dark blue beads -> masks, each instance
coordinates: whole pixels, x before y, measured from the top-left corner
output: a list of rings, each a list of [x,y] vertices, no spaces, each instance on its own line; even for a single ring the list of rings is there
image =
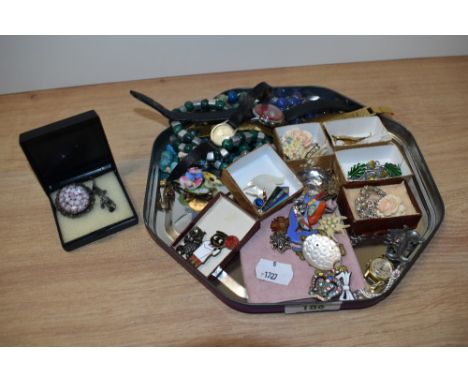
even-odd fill
[[[276,99],[275,105],[282,110],[284,110],[287,106],[287,100],[285,98],[281,97]]]
[[[300,90],[298,89],[292,89],[291,94],[291,96],[297,98],[301,99],[302,98],[302,94]]]
[[[287,94],[287,90],[283,88],[276,88],[274,91],[274,95],[278,97],[285,97]]]
[[[292,106],[296,106],[301,104],[302,103],[302,99],[300,97],[294,96],[290,98],[289,102],[291,105]]]
[[[256,207],[259,208],[261,208],[263,206],[264,202],[261,198],[255,198],[254,202]]]
[[[227,93],[228,98],[228,102],[231,104],[233,104],[237,102],[238,98],[237,92],[233,90],[232,90]]]

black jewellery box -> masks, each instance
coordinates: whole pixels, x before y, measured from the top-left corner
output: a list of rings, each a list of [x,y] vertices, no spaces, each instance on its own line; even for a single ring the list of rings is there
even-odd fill
[[[138,223],[138,218],[120,177],[100,120],[96,112],[92,110],[33,130],[20,134],[19,142],[44,191],[49,199],[62,245],[65,250],[70,251]],[[86,212],[74,217],[67,216],[57,210],[56,202],[57,193],[64,187],[73,184],[84,185],[87,190],[96,190],[101,192],[92,192],[94,202]],[[114,203],[115,209],[101,206],[102,195],[111,199],[110,204]]]

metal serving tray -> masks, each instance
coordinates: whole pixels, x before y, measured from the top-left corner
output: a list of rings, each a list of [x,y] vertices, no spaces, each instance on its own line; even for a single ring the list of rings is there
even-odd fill
[[[412,252],[410,261],[401,271],[400,276],[379,295],[369,299],[360,299],[352,301],[342,301],[320,302],[311,298],[277,303],[257,304],[249,303],[243,283],[240,260],[240,256],[236,256],[224,269],[218,269],[212,277],[206,278],[175,252],[171,245],[178,235],[190,222],[195,216],[189,212],[176,200],[172,211],[166,212],[157,210],[156,205],[159,194],[159,162],[161,154],[169,140],[171,129],[167,128],[155,139],[152,150],[144,204],[144,222],[152,238],[171,256],[221,300],[232,308],[245,312],[256,313],[286,312],[291,313],[363,308],[371,306],[389,296],[416,261],[440,226],[444,216],[444,204],[425,161],[412,134],[401,124],[385,116],[379,116],[392,137],[392,141],[399,146],[415,176],[409,180],[409,185],[422,211],[422,217],[416,229],[423,241]],[[340,100],[357,107],[364,106],[330,89],[309,87],[284,87],[284,89],[299,89],[311,98],[332,99]],[[385,250],[385,245],[361,245],[354,248],[363,271],[368,259],[381,255]],[[239,92],[251,89],[231,89]]]

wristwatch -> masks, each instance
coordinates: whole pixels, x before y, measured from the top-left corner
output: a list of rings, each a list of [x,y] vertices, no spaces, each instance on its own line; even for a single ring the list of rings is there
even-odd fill
[[[378,292],[382,291],[385,287],[394,269],[393,264],[389,260],[382,256],[372,259],[367,263],[365,272],[364,277],[369,286],[370,290],[373,292]]]

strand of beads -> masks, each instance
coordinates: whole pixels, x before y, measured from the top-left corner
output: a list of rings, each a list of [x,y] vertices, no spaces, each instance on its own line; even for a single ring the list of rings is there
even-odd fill
[[[282,111],[288,110],[290,108],[301,104],[308,101],[314,101],[318,99],[318,95],[313,95],[301,92],[302,90],[298,89],[274,88],[274,95],[270,102],[276,106]],[[302,117],[302,118],[306,120],[315,118],[315,114],[308,114]],[[293,121],[289,121],[290,124],[294,124],[302,122],[301,118]]]
[[[244,155],[257,147],[267,143],[272,143],[272,138],[261,132],[254,130],[237,131],[235,135],[230,138],[223,140],[221,147],[215,149],[208,153],[202,164],[208,169],[212,168],[218,170],[224,169],[238,157]],[[170,147],[163,151],[160,162],[160,169],[165,173],[169,173],[176,165],[178,161],[209,138],[200,137],[195,130],[187,130],[181,121],[171,121],[172,134],[169,139]],[[224,110],[237,107],[239,103],[247,93],[243,92],[230,91],[225,94],[222,94],[213,99],[206,99],[196,102],[188,101],[176,111],[189,112],[205,112],[213,110]]]
[[[240,101],[244,99],[247,93],[245,92],[238,92],[231,90],[225,94],[221,94],[212,99],[203,99],[199,101],[187,101],[180,107],[173,111],[188,112],[197,112],[202,111],[204,112],[212,110],[225,110],[238,107]]]
[[[274,96],[271,100],[271,104],[272,103],[283,111],[284,111],[293,106],[297,106],[304,102],[304,100],[301,92],[297,89],[290,90],[282,88],[277,88],[274,92]]]
[[[226,168],[230,164],[238,157],[246,154],[256,148],[268,143],[272,143],[272,138],[271,138],[262,132],[260,132],[254,130],[250,131],[239,131],[233,136],[223,140],[221,148],[216,152],[208,153],[207,158],[208,163],[212,161],[213,167],[219,170]]]

